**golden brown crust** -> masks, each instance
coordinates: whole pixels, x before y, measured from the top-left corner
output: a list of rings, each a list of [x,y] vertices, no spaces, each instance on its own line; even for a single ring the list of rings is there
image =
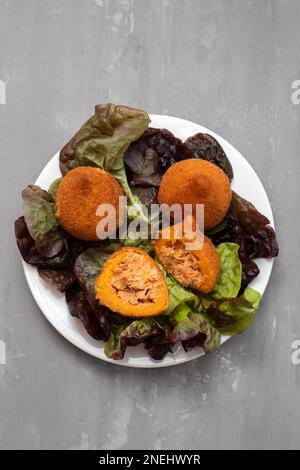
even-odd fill
[[[118,229],[119,211],[119,197],[123,195],[122,189],[116,179],[109,173],[98,168],[82,166],[71,170],[62,180],[58,188],[56,199],[56,214],[61,224],[67,232],[77,238],[84,240],[98,240],[96,229],[98,222],[102,219],[96,213],[97,207],[101,204],[111,204],[116,208],[117,220],[117,227]]]
[[[173,165],[168,169],[163,178],[159,189],[158,198],[160,204],[167,204],[170,206],[176,203],[181,205],[188,204],[204,204],[204,228],[207,230],[212,228],[222,221],[228,210],[231,200],[232,193],[229,180],[225,173],[217,166],[207,161],[195,158],[181,161]]]

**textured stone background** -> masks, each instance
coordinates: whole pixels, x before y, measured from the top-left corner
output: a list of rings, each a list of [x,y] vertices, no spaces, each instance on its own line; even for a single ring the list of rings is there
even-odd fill
[[[0,365],[0,448],[63,448],[76,449],[99,448],[197,449],[208,448],[300,448],[300,366],[292,363],[292,342],[300,337],[299,243],[300,105],[292,104],[292,81],[300,78],[300,36],[299,29],[300,1],[293,0],[0,0],[0,79],[6,87],[6,105],[0,99],[0,200],[1,218],[0,265],[1,281],[0,304],[0,340],[7,342],[7,365]],[[94,103],[107,101],[139,106],[153,113],[166,113],[198,122],[222,135],[240,150],[257,171],[268,193],[274,212],[281,252],[280,258],[275,262],[271,281],[254,324],[246,333],[229,341],[219,352],[188,364],[165,370],[131,370],[103,363],[82,353],[65,340],[50,326],[33,301],[24,278],[13,235],[12,221],[21,213],[20,190],[29,183],[33,182],[50,157],[70,138],[84,120],[92,114]]]

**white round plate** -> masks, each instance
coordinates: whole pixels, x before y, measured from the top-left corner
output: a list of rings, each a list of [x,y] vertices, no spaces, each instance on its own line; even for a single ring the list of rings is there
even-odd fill
[[[62,334],[66,339],[86,353],[108,362],[129,367],[148,368],[166,367],[190,361],[204,355],[203,349],[198,348],[186,353],[180,345],[176,346],[173,353],[168,353],[162,361],[155,361],[150,358],[142,345],[127,348],[126,354],[123,360],[115,361],[106,357],[104,353],[104,343],[93,340],[86,332],[80,321],[69,314],[64,295],[58,293],[51,288],[39,277],[37,269],[23,262],[24,271],[28,284],[33,296],[44,315],[56,330]],[[234,173],[232,187],[238,194],[252,202],[261,213],[267,217],[274,228],[273,215],[267,195],[256,173],[242,155],[231,145],[225,140],[213,132],[195,123],[171,116],[151,115],[151,127],[166,128],[179,138],[183,140],[197,132],[208,133],[215,137],[220,143],[231,162]],[[56,178],[61,176],[59,165],[59,152],[49,162],[43,170],[35,183],[46,190]],[[269,280],[274,260],[259,259],[257,263],[260,269],[260,274],[250,285],[262,294],[265,290]],[[222,343],[226,341],[229,337],[222,337]]]

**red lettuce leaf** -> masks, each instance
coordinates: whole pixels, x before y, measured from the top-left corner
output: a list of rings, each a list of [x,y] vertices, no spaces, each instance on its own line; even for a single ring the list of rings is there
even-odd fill
[[[62,293],[75,284],[76,280],[75,276],[72,269],[64,270],[56,270],[50,269],[38,268],[39,275],[43,280],[55,288]]]
[[[123,155],[129,144],[137,139],[147,129],[150,119],[147,113],[141,110],[119,105],[108,104],[100,104],[95,106],[95,113],[79,130],[73,137],[63,148],[60,153],[60,168],[63,175],[72,169],[79,165],[99,166],[107,171],[122,166]]]
[[[272,258],[277,256],[279,251],[275,231],[269,224],[269,220],[263,215],[248,201],[233,192],[231,205],[226,217],[227,221],[225,228],[218,232],[210,235],[215,245],[225,242],[231,242],[236,243],[240,246],[239,255],[242,265],[242,283],[241,292],[245,289],[250,282],[259,274],[259,268],[253,259],[258,258]]]
[[[187,149],[180,139],[176,138],[171,132],[165,129],[148,128],[140,138],[131,144],[124,155],[124,159],[128,180],[132,186],[141,185],[148,186],[159,187],[163,175],[168,168],[175,163],[183,158],[187,158]]]
[[[175,344],[167,341],[165,336],[164,334],[154,337],[149,338],[145,342],[145,348],[150,357],[155,360],[161,360],[165,357],[168,352],[172,352],[172,348]]]
[[[110,336],[111,328],[108,310],[104,307],[99,309],[97,314],[93,311],[78,284],[77,284],[66,290],[65,295],[70,314],[74,317],[78,318],[82,323],[88,334],[96,340],[100,340],[107,341]]]
[[[58,254],[63,249],[64,243],[64,239],[56,217],[53,200],[48,192],[35,185],[28,185],[22,192],[24,211],[24,216],[29,233],[36,243],[35,245],[37,250],[43,257],[52,258]]]
[[[230,181],[233,177],[233,172],[231,164],[225,153],[223,149],[216,139],[208,134],[198,133],[193,136],[189,137],[185,142],[185,146],[190,154],[189,158],[198,158],[206,160],[220,167],[227,175]]]
[[[101,270],[103,265],[107,258],[122,246],[119,242],[111,241],[102,241],[99,245],[88,249],[82,252],[77,258],[74,265],[74,274],[92,309],[97,313],[100,307],[99,302],[95,296],[94,284]]]
[[[158,198],[157,200],[158,192],[158,188],[154,186],[151,186],[140,185],[132,187],[132,190],[133,194],[137,196],[141,202],[141,203],[147,207],[150,207],[151,204],[158,204]]]
[[[146,319],[136,320],[128,324],[124,321],[124,325],[113,325],[110,337],[105,346],[105,354],[109,357],[115,359],[123,359],[127,346],[135,346],[154,336],[157,336],[161,330],[157,322],[152,318],[144,318]]]
[[[247,287],[243,293],[243,294],[235,298],[228,298],[214,299],[209,296],[202,297],[202,308],[205,315],[221,334],[226,335],[233,335],[242,333],[252,322],[259,305],[261,298],[260,293],[251,288]]]
[[[36,241],[32,238],[28,230],[24,217],[21,217],[15,221],[15,234],[18,247],[24,261],[31,265],[38,267],[44,268],[55,269],[63,269],[70,266],[70,256],[69,247],[66,239],[64,238],[63,248],[55,256],[51,257],[46,257],[41,254],[38,250],[36,245]]]
[[[92,242],[84,241],[74,238],[63,230],[61,230],[61,235],[63,239],[63,247],[57,255],[50,257],[43,256],[37,248],[37,241],[34,240],[30,234],[23,216],[15,221],[15,234],[18,247],[24,261],[31,265],[42,268],[56,270],[73,269],[73,265],[77,257],[84,251],[92,247],[99,246],[102,242]],[[57,243],[54,240],[53,243]]]
[[[205,342],[207,337],[205,333],[199,332],[197,335],[191,338],[181,342],[185,351],[187,352],[195,348],[198,348],[203,346]]]

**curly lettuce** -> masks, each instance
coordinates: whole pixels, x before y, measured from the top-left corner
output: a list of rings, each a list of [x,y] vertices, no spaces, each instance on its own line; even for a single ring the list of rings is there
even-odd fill
[[[259,273],[259,269],[254,260],[256,258],[272,258],[277,256],[279,251],[276,235],[274,230],[269,224],[269,220],[254,207],[250,202],[233,192],[231,204],[223,227],[210,235],[215,245],[225,242],[233,242],[239,245],[239,255],[242,265],[242,281],[241,290],[245,289],[249,284]]]
[[[169,340],[175,342],[180,341],[185,342],[191,340],[201,334],[202,340],[202,345],[198,342],[197,346],[201,346],[206,353],[214,351],[219,348],[221,337],[220,333],[201,312],[201,310],[196,310],[193,305],[184,304],[176,311],[172,317],[172,322],[174,322],[174,327],[169,335]]]
[[[261,294],[255,290],[249,287],[245,289],[242,295],[234,298],[227,298],[215,299],[209,296],[206,296],[201,299],[203,312],[212,324],[219,330],[222,335],[231,335],[240,334],[248,328],[252,322],[259,305],[261,298]]]
[[[86,298],[93,310],[98,311],[99,302],[96,299],[94,286],[96,279],[101,271],[104,263],[114,252],[121,248],[121,243],[114,241],[101,241],[101,246],[89,248],[78,256],[74,264],[74,273],[78,283],[85,294]]]
[[[52,199],[48,192],[43,190],[38,186],[34,185],[30,185],[22,191],[24,214],[25,221],[30,235],[35,242],[36,248],[41,255],[47,258],[51,258],[57,255],[62,249],[64,245],[64,240],[57,220],[55,214],[54,204]]]
[[[156,336],[160,333],[161,330],[157,322],[152,317],[134,321],[127,325],[126,325],[125,321],[123,325],[114,325],[112,328],[111,334],[107,342],[106,342],[104,350],[107,357],[115,359],[122,359],[125,353],[126,347],[130,345],[136,345],[151,337]]]
[[[169,293],[169,305],[167,309],[164,313],[165,315],[169,315],[177,308],[181,305],[190,302],[198,302],[197,295],[183,287],[175,278],[168,273],[164,272],[167,285]]]

